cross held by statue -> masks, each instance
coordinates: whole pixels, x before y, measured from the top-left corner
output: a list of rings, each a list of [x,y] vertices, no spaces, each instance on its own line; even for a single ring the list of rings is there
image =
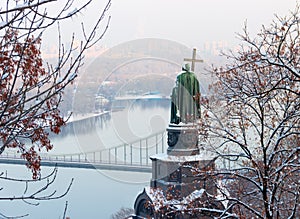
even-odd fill
[[[184,61],[190,62],[192,63],[191,67],[191,71],[193,71],[194,73],[195,67],[195,63],[198,62],[202,62],[204,61],[200,59],[196,59],[196,48],[193,48],[193,54],[191,59],[189,58],[184,58]]]

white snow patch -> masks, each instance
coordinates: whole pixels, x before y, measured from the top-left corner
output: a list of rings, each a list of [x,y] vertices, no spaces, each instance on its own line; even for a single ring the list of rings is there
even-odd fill
[[[71,75],[70,73],[68,80],[70,81],[74,79],[76,76],[77,78],[77,73],[72,73]]]
[[[28,2],[28,3],[18,4],[13,8],[15,9],[21,9],[28,6],[30,3]]]
[[[1,79],[3,80],[7,78],[9,75],[9,73],[4,73],[6,74],[3,74]]]
[[[5,21],[1,22],[0,23],[0,28],[5,26],[6,24],[7,26],[7,22],[3,22]]]
[[[150,156],[151,160],[157,160],[170,161],[183,162],[200,161],[207,160],[211,160],[211,157],[207,156],[203,156],[203,154],[194,155],[180,156],[175,156],[169,155],[166,153],[160,153],[162,154],[157,154]]]
[[[78,12],[78,9],[76,8],[74,9],[68,13],[68,16],[72,16]]]

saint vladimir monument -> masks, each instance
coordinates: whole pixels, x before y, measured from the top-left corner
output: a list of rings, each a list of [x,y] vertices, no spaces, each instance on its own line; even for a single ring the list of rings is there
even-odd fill
[[[196,49],[194,49],[192,59],[184,59],[185,63],[182,67],[182,72],[177,76],[175,85],[171,92],[171,103],[170,122],[167,128],[168,142],[168,148],[166,153],[153,155],[149,158],[152,160],[152,178],[149,187],[144,188],[143,192],[137,196],[134,206],[136,216],[140,218],[163,218],[163,212],[156,212],[152,204],[155,198],[153,191],[158,190],[162,192],[165,196],[171,196],[176,199],[182,200],[196,191],[206,191],[206,194],[216,194],[216,189],[210,179],[205,178],[196,178],[193,173],[192,168],[207,169],[214,169],[214,161],[202,157],[199,148],[201,144],[199,141],[199,120],[201,117],[201,110],[200,101],[201,95],[199,82],[194,72],[195,66],[195,62],[204,62],[201,60],[196,59]],[[171,218],[190,218],[190,215],[182,215],[178,214]],[[203,199],[202,194],[198,192],[198,196],[193,198]],[[205,219],[205,214],[200,217]],[[192,67],[188,62],[192,62]]]

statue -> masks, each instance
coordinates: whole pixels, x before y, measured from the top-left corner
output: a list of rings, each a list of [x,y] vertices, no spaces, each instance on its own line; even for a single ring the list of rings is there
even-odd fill
[[[177,76],[176,85],[172,90],[171,115],[171,121],[167,128],[168,136],[168,146],[167,153],[152,155],[150,158],[152,162],[152,178],[150,182],[150,188],[146,187],[137,197],[134,206],[135,214],[144,218],[153,218],[158,219],[165,215],[165,209],[159,209],[157,212],[153,204],[155,200],[152,191],[156,191],[163,192],[164,197],[170,197],[180,201],[192,196],[201,201],[200,207],[212,206],[213,208],[218,209],[222,212],[225,208],[219,201],[216,201],[211,198],[216,196],[218,191],[216,185],[213,181],[215,179],[208,177],[200,177],[194,174],[194,167],[204,172],[208,169],[215,170],[215,164],[214,159],[200,156],[199,144],[199,125],[197,121],[200,117],[200,109],[199,96],[200,98],[199,82],[193,72],[194,62],[203,62],[196,59],[196,50],[193,49],[193,59],[184,59],[192,62],[192,70],[191,72],[189,64],[185,64],[182,69],[183,71]],[[191,218],[190,214],[186,212],[179,213],[174,214],[172,218]],[[198,218],[210,218],[211,212],[207,214],[201,212],[201,215],[192,215]],[[194,193],[196,190],[205,192],[200,192]]]
[[[183,65],[182,72],[178,75],[176,80],[176,84],[172,91],[171,100],[172,100],[171,105],[171,114],[170,123],[173,124],[185,123],[185,124],[189,123],[193,123],[200,118],[200,105],[199,101],[200,95],[199,82],[196,76],[190,69],[190,65],[188,63]]]
[[[200,101],[199,103],[200,95],[199,82],[196,76],[190,69],[190,64],[184,64],[182,68],[182,72],[178,75],[176,80],[176,84],[172,91],[171,100],[171,114],[170,123],[167,129],[168,133],[168,148],[167,153],[170,155],[181,156],[190,155],[194,155],[199,153],[198,142],[198,136],[197,121],[200,117]]]

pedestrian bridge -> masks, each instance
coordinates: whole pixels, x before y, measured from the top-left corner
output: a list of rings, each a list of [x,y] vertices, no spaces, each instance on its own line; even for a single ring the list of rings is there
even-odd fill
[[[151,162],[149,158],[152,155],[164,152],[166,143],[166,132],[162,131],[151,135],[145,138],[134,141],[129,143],[125,143],[117,146],[100,150],[81,153],[52,155],[50,154],[41,154],[41,166],[55,166],[69,168],[97,169],[108,170],[142,172],[151,172]],[[24,159],[20,158],[20,154],[12,152],[3,152],[0,156],[0,163],[11,164],[23,164],[27,163]]]

